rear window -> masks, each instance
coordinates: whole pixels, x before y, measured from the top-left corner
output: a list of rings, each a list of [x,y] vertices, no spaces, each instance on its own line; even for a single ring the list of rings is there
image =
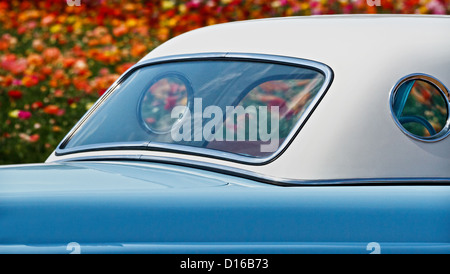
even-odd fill
[[[60,145],[59,153],[102,148],[107,149],[117,149],[131,147],[140,149],[177,150],[222,155],[226,158],[236,155],[252,158],[263,158],[272,156],[292,137],[324,91],[327,79],[325,73],[314,67],[299,65],[248,60],[209,60],[189,60],[160,63],[141,67],[129,73],[112,91],[105,95],[105,99],[69,137]]]

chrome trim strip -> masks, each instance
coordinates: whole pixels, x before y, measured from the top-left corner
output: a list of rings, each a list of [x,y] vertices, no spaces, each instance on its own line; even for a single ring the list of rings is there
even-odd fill
[[[142,142],[124,142],[104,143],[96,144],[79,146],[73,149],[64,149],[63,153],[58,153],[58,155],[64,155],[72,153],[90,152],[97,151],[103,151],[126,150],[145,150],[148,144],[149,143],[144,141]]]
[[[243,53],[201,53],[199,54],[187,54],[162,57],[146,60],[136,64],[125,72],[99,99],[93,106],[81,119],[64,138],[55,151],[56,156],[88,151],[92,148],[85,147],[77,147],[69,149],[64,149],[65,145],[69,142],[72,136],[95,111],[129,75],[141,67],[170,62],[175,62],[201,60],[228,60],[262,62],[274,64],[287,65],[299,67],[303,67],[317,71],[323,74],[325,78],[322,86],[310,104],[305,110],[284,141],[274,153],[267,157],[260,158],[244,156],[229,152],[223,152],[211,149],[205,149],[187,146],[182,146],[174,144],[161,144],[150,142],[147,145],[147,150],[157,149],[158,151],[165,150],[197,155],[225,160],[244,164],[261,165],[269,163],[279,157],[287,148],[301,129],[316,108],[330,86],[333,79],[333,71],[325,64],[314,61],[292,57],[274,55]],[[115,143],[117,149],[126,145],[126,143]],[[101,146],[96,146],[95,150],[100,150],[106,148]],[[135,149],[146,149],[144,147]]]
[[[412,185],[421,186],[446,185],[450,186],[450,178],[442,177],[413,177],[409,178],[405,177],[385,178],[354,178],[332,179],[289,179],[271,176],[239,168],[206,162],[169,157],[138,155],[128,155],[123,156],[119,155],[104,156],[98,155],[75,157],[69,160],[54,161],[57,162],[96,161],[134,161],[158,163],[181,166],[209,171],[242,178],[272,185],[287,187],[304,186],[377,186],[375,185],[389,186],[400,185],[398,186]]]
[[[426,142],[436,142],[442,140],[447,137],[450,133],[450,95],[449,91],[444,84],[440,82],[436,77],[422,73],[414,73],[406,76],[400,79],[392,88],[389,95],[389,105],[392,117],[397,126],[403,133],[412,138],[419,141]],[[427,137],[422,137],[411,133],[404,128],[399,121],[394,112],[393,107],[393,101],[396,93],[398,89],[401,85],[410,80],[423,80],[436,87],[445,99],[447,108],[447,121],[445,125],[441,131],[433,136]]]

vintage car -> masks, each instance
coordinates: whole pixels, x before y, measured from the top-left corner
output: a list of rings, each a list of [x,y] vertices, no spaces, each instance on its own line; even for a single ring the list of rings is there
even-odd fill
[[[221,24],[194,30],[174,38],[156,48],[121,76],[69,132],[45,163],[4,166],[0,168],[0,253],[356,253],[450,253],[450,146],[449,127],[450,45],[450,16],[390,15],[338,15],[265,19]]]

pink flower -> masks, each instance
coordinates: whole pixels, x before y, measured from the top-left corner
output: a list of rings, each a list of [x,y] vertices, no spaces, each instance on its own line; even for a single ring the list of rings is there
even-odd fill
[[[173,108],[176,104],[178,97],[176,96],[170,96],[166,98],[164,109],[167,110],[169,110]]]
[[[12,85],[18,86],[22,85],[22,80],[20,79],[15,79],[12,81]]]
[[[440,2],[436,0],[433,0],[427,4],[426,7],[434,14],[444,14],[446,13],[446,9],[444,5]]]
[[[27,111],[20,110],[18,113],[18,118],[23,120],[27,120],[27,119],[31,118],[31,112]]]

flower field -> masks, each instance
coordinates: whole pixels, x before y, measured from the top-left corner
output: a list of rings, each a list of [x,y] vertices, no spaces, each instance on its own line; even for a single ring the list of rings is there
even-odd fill
[[[445,14],[450,12],[450,1],[436,0],[407,0],[403,1],[381,0],[381,6],[369,5],[370,0],[279,0],[275,1],[257,0],[192,0],[188,1],[176,0],[143,1],[131,0],[81,0],[81,6],[69,6],[65,0],[38,0],[32,1],[0,0],[0,164],[40,162],[44,161],[68,131],[99,97],[122,73],[155,47],[172,37],[193,29],[208,25],[239,20],[285,16],[352,13],[412,13]]]

